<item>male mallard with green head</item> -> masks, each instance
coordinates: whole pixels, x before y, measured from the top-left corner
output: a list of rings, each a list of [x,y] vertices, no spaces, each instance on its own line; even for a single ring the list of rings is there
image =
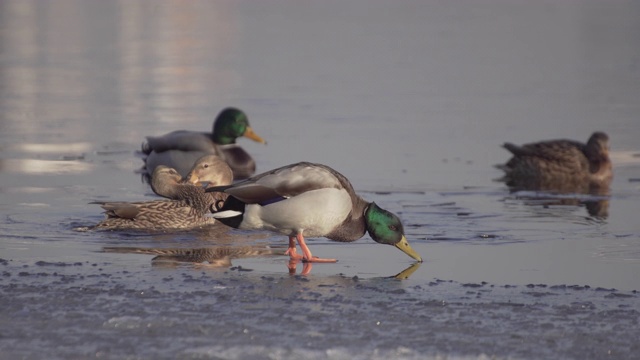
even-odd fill
[[[236,144],[236,139],[243,136],[258,142],[267,144],[264,140],[253,131],[249,124],[247,115],[241,110],[234,108],[225,108],[217,117],[213,125],[212,133],[179,130],[157,137],[150,136],[142,145],[142,152],[147,155],[145,161],[147,172],[152,174],[156,166],[163,165],[176,169],[182,176],[186,176],[196,160],[206,154],[216,154],[226,161],[233,171],[235,179],[244,179],[255,173],[255,162],[252,158],[243,148]]]
[[[289,239],[289,247],[285,254],[289,255],[291,259],[312,262],[335,262],[335,259],[323,259],[313,256],[306,244],[304,237],[326,237],[334,241],[347,242],[355,241],[368,232],[374,241],[383,244],[393,245],[414,259],[422,261],[420,255],[411,248],[404,235],[402,223],[396,215],[364,200],[356,194],[349,180],[333,169],[325,165],[302,162],[270,171],[232,185],[208,188],[206,192],[223,192],[229,195],[224,204],[220,204],[211,216],[223,223],[234,228],[256,230],[268,230],[286,235]],[[300,246],[303,254],[296,254],[296,239]]]

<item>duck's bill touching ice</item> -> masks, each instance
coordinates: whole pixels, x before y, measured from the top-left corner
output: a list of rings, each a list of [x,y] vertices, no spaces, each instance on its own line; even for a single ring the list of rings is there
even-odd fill
[[[373,240],[381,244],[393,245],[415,260],[422,262],[422,257],[410,246],[405,237],[402,224],[397,215],[381,208],[374,203],[366,201],[356,194],[348,179],[333,169],[325,165],[303,162],[278,168],[231,185],[208,188],[206,192],[223,192],[229,196],[210,216],[231,227],[248,230],[266,230],[288,236],[289,246],[286,253],[293,260],[299,260],[307,262],[335,262],[337,259],[324,259],[313,256],[306,243],[305,237],[325,237],[338,242],[351,242],[361,238],[368,232]],[[297,253],[296,242],[302,250],[302,254]]]

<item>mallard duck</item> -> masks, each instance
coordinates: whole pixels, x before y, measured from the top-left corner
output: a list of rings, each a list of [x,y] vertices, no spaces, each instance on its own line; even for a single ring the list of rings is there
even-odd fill
[[[150,186],[154,193],[160,196],[176,200],[180,200],[185,196],[179,191],[185,187],[177,186],[177,185],[184,182],[183,177],[174,169],[164,165],[160,165],[155,168],[151,177]]]
[[[232,168],[235,179],[244,179],[255,173],[255,163],[251,156],[241,147],[236,144],[236,139],[243,136],[266,145],[266,141],[256,134],[249,125],[248,118],[244,112],[235,108],[225,108],[217,117],[213,125],[212,133],[198,132],[183,130],[174,131],[161,136],[148,136],[142,146],[142,152],[146,154],[145,165],[147,173],[151,174],[157,165],[164,165],[176,169],[182,176],[186,176],[196,160],[204,155],[215,154],[221,157]]]
[[[216,155],[205,155],[196,161],[192,168],[186,177],[181,177],[175,169],[162,165],[157,166],[151,178],[150,184],[153,191],[160,196],[175,200],[183,200],[189,203],[192,192],[204,193],[204,188],[214,186],[218,186],[231,184],[233,180],[233,175],[229,166]],[[213,205],[219,200],[224,200],[227,195],[220,193],[205,193],[205,196],[210,197],[209,206]],[[195,190],[191,186],[177,185],[182,184],[196,185],[199,189]]]
[[[205,216],[217,201],[223,201],[227,196],[223,194],[207,194],[202,187],[184,182],[191,181],[195,183],[203,181],[214,182],[218,184],[229,184],[232,180],[231,169],[215,155],[207,155],[200,158],[194,165],[187,178],[183,180],[176,170],[162,165],[156,167],[152,176],[151,185],[155,193],[172,200],[161,200],[138,202],[97,202],[105,211],[106,219],[96,225],[94,229],[112,230],[133,229],[158,230],[167,229],[187,229],[215,223],[215,219]]]
[[[183,178],[183,182],[188,183],[202,187],[209,187],[227,185],[232,183],[234,176],[232,171],[228,164],[216,155],[205,155],[197,160],[187,175]]]
[[[223,192],[229,195],[224,204],[218,204],[212,216],[224,224],[238,229],[267,230],[287,235],[289,239],[288,250],[284,253],[294,260],[302,260],[308,262],[334,262],[338,260],[314,257],[305,243],[304,237],[326,237],[334,241],[349,242],[359,239],[368,231],[373,240],[379,243],[393,245],[414,259],[422,261],[420,255],[411,248],[404,235],[402,223],[396,215],[364,200],[356,194],[349,180],[333,169],[325,165],[302,162],[270,171],[232,185],[208,188],[207,192]],[[296,253],[296,239],[302,251],[302,255]]]
[[[518,189],[539,190],[552,190],[576,192],[585,192],[594,187],[608,187],[613,175],[611,162],[609,158],[609,138],[604,132],[594,132],[586,144],[571,140],[552,140],[526,144],[519,146],[509,143],[502,145],[514,155],[507,163],[498,167],[505,171],[505,176],[500,180],[505,181],[507,185]]]

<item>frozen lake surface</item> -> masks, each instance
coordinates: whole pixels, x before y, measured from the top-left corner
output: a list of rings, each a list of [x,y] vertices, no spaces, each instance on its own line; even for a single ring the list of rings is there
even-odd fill
[[[175,358],[448,359],[635,358],[640,350],[640,223],[640,103],[640,4],[632,1],[519,2],[503,1],[328,1],[313,3],[290,1],[52,1],[15,1],[0,1],[0,274],[0,359],[142,359]],[[269,142],[266,146],[241,139],[240,143],[256,160],[259,172],[302,160],[327,164],[347,176],[362,196],[401,216],[409,242],[426,260],[420,265],[392,247],[378,245],[368,237],[347,245],[316,238],[308,241],[316,256],[339,258],[339,263],[290,268],[286,256],[270,254],[203,263],[177,262],[185,253],[206,255],[232,247],[251,247],[277,253],[287,240],[267,233],[232,231],[221,225],[192,231],[157,233],[81,232],[73,229],[98,223],[104,216],[94,200],[138,201],[156,198],[137,172],[143,163],[135,154],[145,136],[181,129],[208,131],[219,110],[234,105],[248,113],[253,129]],[[614,176],[609,196],[544,196],[535,192],[509,193],[495,167],[510,157],[500,144],[566,138],[584,141],[598,129],[610,134]]]

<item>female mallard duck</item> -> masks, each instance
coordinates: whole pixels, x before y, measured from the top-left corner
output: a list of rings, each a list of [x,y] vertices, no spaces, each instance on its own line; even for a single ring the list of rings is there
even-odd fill
[[[255,162],[245,150],[236,144],[236,138],[243,136],[258,142],[267,144],[262,138],[255,133],[249,125],[248,118],[244,112],[235,108],[226,108],[219,114],[214,123],[212,133],[178,130],[158,137],[147,137],[142,146],[142,152],[147,155],[145,161],[147,172],[151,174],[157,165],[164,165],[176,169],[183,177],[187,174],[196,160],[205,154],[216,154],[229,164],[236,179],[246,178],[255,173]]]
[[[160,196],[175,200],[182,200],[189,203],[194,191],[199,198],[200,193],[204,193],[204,188],[231,184],[233,180],[233,175],[232,171],[226,162],[216,155],[204,155],[196,161],[192,168],[186,176],[181,178],[176,170],[163,165],[157,166],[151,179],[150,184],[153,191]],[[227,195],[220,193],[205,193],[205,196],[209,197],[208,206],[215,205],[218,200],[225,200]],[[194,190],[190,185],[176,185],[177,183],[195,185],[198,189]]]
[[[202,187],[207,187],[227,185],[232,183],[234,176],[232,171],[228,164],[216,155],[205,155],[197,160],[187,175],[183,178],[183,182]]]
[[[97,202],[104,209],[107,218],[96,225],[94,229],[112,230],[135,229],[155,230],[172,229],[187,229],[212,224],[216,221],[206,215],[210,211],[217,201],[225,201],[226,194],[207,194],[202,187],[186,183],[177,171],[166,166],[160,165],[154,171],[151,182],[154,193],[172,200],[160,200],[140,202]],[[215,155],[207,155],[197,161],[186,180],[196,183],[205,181],[219,185],[230,184],[232,180],[231,169]]]
[[[497,166],[506,172],[503,180],[509,186],[520,189],[539,190],[552,190],[578,192],[594,187],[607,187],[612,178],[612,166],[609,156],[609,138],[604,132],[594,132],[586,144],[570,140],[553,140],[526,144],[519,146],[505,142],[504,147],[514,155],[506,164]]]
[[[326,237],[334,241],[349,242],[359,239],[368,231],[375,242],[395,246],[416,260],[423,261],[419,254],[410,247],[404,235],[402,224],[397,216],[379,207],[374,203],[367,202],[357,195],[347,178],[331,168],[325,165],[302,162],[273,170],[232,185],[208,188],[207,192],[222,191],[230,196],[211,216],[229,226],[241,229],[266,230],[281,233],[289,237],[289,246],[286,252],[293,260],[301,260],[309,262],[335,262],[335,259],[322,259],[314,257],[305,243],[304,236],[313,237]],[[296,254],[296,239],[304,255]]]

